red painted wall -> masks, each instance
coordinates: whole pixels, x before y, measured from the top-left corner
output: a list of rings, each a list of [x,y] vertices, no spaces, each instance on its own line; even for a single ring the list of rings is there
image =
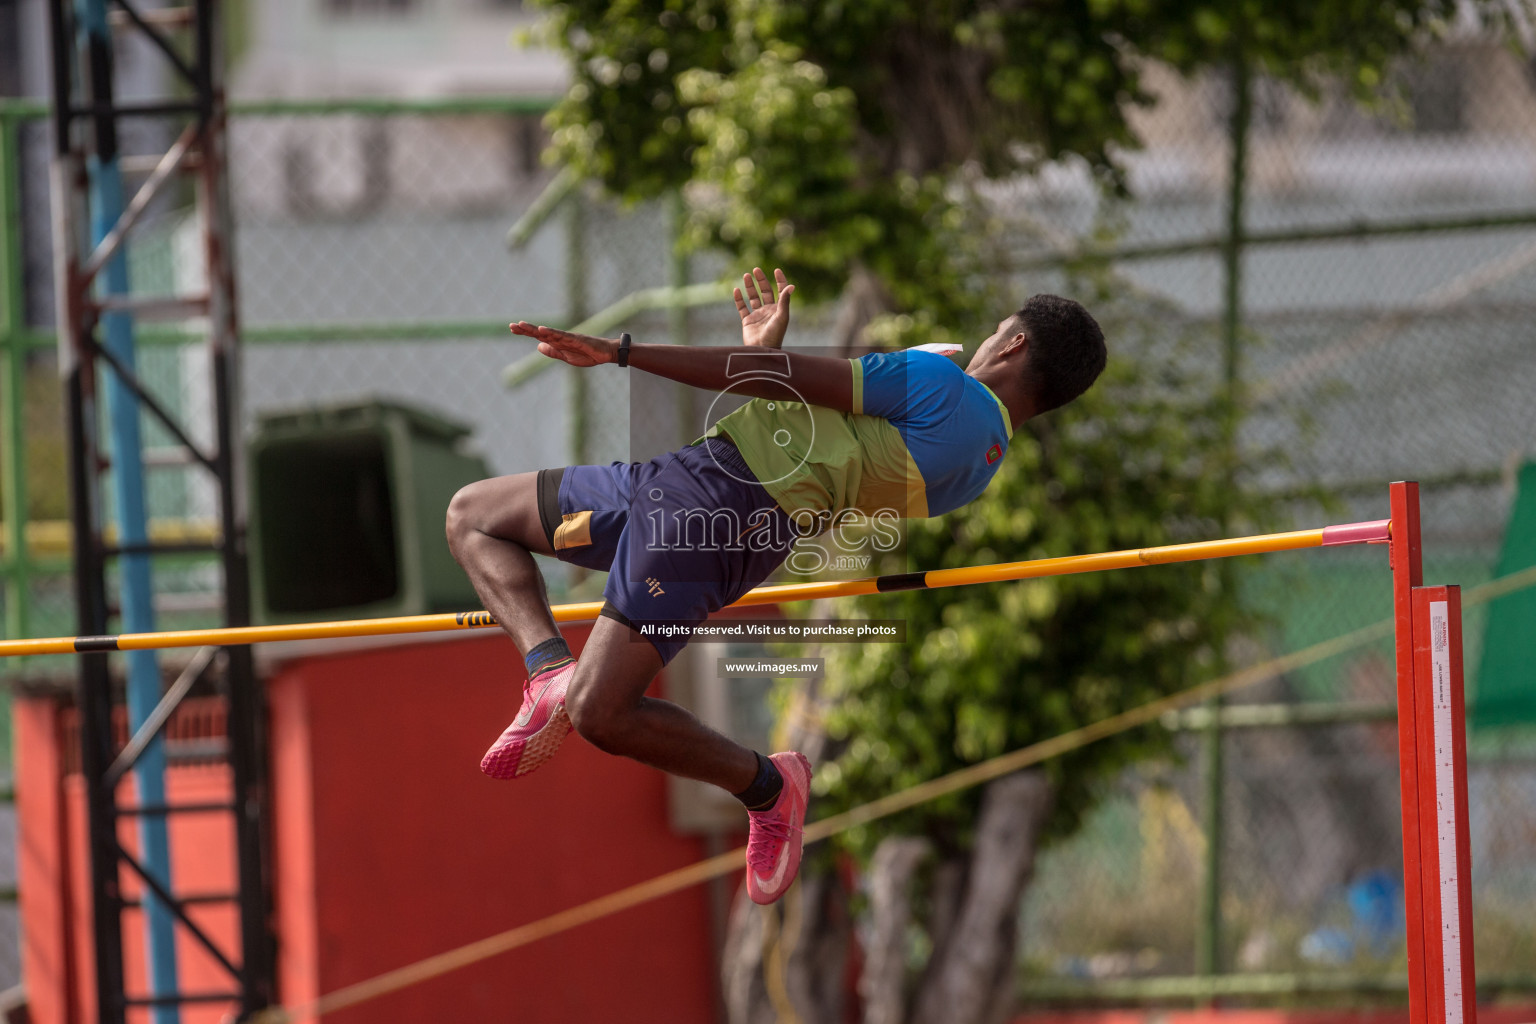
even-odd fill
[[[79,1019],[75,974],[79,967],[70,944],[74,893],[71,858],[75,851],[68,839],[71,825],[64,807],[62,751],[56,702],[17,695],[13,702],[12,714],[18,824],[18,904],[23,925],[22,968],[29,991],[31,1019],[42,1024],[56,1024]]]
[[[635,763],[601,754],[573,735],[553,761],[526,779],[496,783],[478,772],[479,757],[516,711],[522,682],[521,659],[504,637],[487,635],[303,657],[281,664],[269,678],[274,906],[281,997],[290,1005],[534,920],[702,858],[702,842],[669,831],[665,776]],[[325,1018],[334,1024],[500,1020],[704,1023],[713,1016],[712,954],[706,892],[696,887]],[[87,1019],[94,1006],[83,809],[68,712],[50,698],[21,698],[15,708],[25,973],[35,1021],[59,1024]],[[229,818],[217,815],[173,819],[174,873],[180,891],[226,890],[234,881]],[[168,784],[176,800],[227,798],[228,780],[221,768],[172,768]],[[180,947],[186,987],[208,990],[224,985],[219,970],[184,938]],[[143,976],[141,921],[132,913],[124,919],[128,977],[137,988]],[[231,950],[237,942],[232,913],[207,906],[193,916]],[[220,1021],[228,1007],[207,1005],[184,1013],[186,1024]],[[585,628],[566,634],[578,650]]]
[[[84,792],[78,772],[78,740],[71,711],[52,698],[21,697],[12,705],[16,747],[19,836],[19,900],[23,926],[23,968],[33,1021],[60,1024],[93,1019],[96,1012]],[[172,821],[172,876],[184,894],[224,893],[232,890],[235,875],[228,819],[218,815],[190,815]],[[227,768],[195,765],[171,769],[167,779],[168,798],[177,804],[229,800]],[[183,987],[194,991],[228,991],[228,977],[200,944],[179,932],[177,949]],[[142,913],[132,908],[124,913],[125,971],[130,995],[146,991]],[[229,955],[238,956],[237,920],[231,908],[213,904],[191,906],[188,914]],[[224,1019],[227,1006],[187,1006],[182,1015],[185,1024],[217,1024]],[[188,701],[172,730],[210,712],[216,701]],[[126,851],[137,852],[137,821],[122,819],[118,838]],[[118,878],[125,898],[138,899],[143,893],[136,877],[125,869]],[[131,805],[135,796],[130,778],[120,789],[120,802]],[[138,1008],[128,1014],[131,1021],[148,1022],[149,1012]]]
[[[478,772],[478,759],[515,713],[521,692],[522,664],[508,640],[488,634],[479,638],[306,659],[281,668],[268,686],[273,728],[274,827],[278,925],[283,941],[280,983],[290,1004],[528,922],[702,858],[702,844],[668,830],[665,775],[635,763],[601,754],[573,735],[554,760],[526,779],[497,783]],[[711,952],[706,892],[697,887],[326,1018],[339,1024],[370,1021],[705,1022],[712,1018]],[[584,629],[566,633],[574,649],[586,638]]]

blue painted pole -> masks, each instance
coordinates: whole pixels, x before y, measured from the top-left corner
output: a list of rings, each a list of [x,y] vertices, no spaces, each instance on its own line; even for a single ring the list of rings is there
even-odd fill
[[[120,546],[131,547],[148,543],[142,450],[141,413],[137,397],[110,368],[105,387],[112,468],[112,490]],[[169,909],[147,889],[143,892],[151,995],[168,996],[178,992],[175,921]],[[100,146],[88,164],[92,242],[99,243],[115,225],[123,207],[122,178],[113,128],[108,145]],[[154,620],[151,558],[146,554],[124,554],[118,560],[122,628],[153,630]],[[136,730],[149,716],[161,697],[162,683],[155,651],[127,652],[127,705],[130,730]],[[172,891],[167,824],[164,816],[139,817],[139,854],[146,869],[168,891]],[[165,804],[165,755],[158,737],[138,759],[133,772],[140,804]],[[76,0],[77,21],[86,53],[111,53],[112,41],[104,0]],[[136,365],[132,317],[121,312],[102,314],[102,344],[132,373]],[[97,281],[97,295],[127,295],[130,289],[125,246],[103,267]],[[154,1024],[180,1024],[178,1005],[154,1006],[151,1011]],[[111,68],[108,60],[92,61],[95,69]]]

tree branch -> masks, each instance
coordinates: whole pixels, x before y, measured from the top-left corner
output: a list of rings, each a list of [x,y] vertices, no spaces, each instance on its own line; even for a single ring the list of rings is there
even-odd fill
[[[1006,1009],[1011,993],[1014,938],[1022,891],[1032,871],[1039,834],[1052,804],[1053,788],[1043,772],[1027,771],[998,780],[988,785],[978,823],[972,869],[964,903],[950,941],[930,967],[915,1001],[913,1024],[992,1024],[996,1014]]]

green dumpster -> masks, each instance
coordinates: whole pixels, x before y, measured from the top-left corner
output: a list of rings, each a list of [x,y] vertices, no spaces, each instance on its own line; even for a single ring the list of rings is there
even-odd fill
[[[258,621],[273,623],[418,614],[480,607],[477,596],[447,547],[443,526],[446,507],[458,487],[490,475],[484,458],[465,449],[471,428],[430,411],[397,402],[372,400],[262,414],[248,449],[250,508],[249,536],[253,606]]]

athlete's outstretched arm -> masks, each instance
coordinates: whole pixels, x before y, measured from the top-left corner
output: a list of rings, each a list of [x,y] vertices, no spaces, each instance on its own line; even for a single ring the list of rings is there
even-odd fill
[[[852,366],[846,359],[781,351],[765,351],[760,347],[692,347],[648,344],[631,346],[628,366],[712,392],[730,389],[747,396],[805,402],[847,412],[853,410]],[[582,368],[615,361],[619,340],[583,335],[519,321],[510,325],[511,332],[535,339],[542,354]]]

